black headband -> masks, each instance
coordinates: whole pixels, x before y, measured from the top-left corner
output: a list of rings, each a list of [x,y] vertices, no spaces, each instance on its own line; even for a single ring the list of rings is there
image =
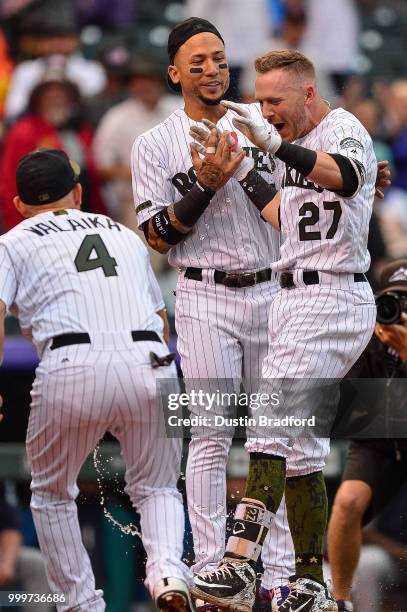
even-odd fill
[[[195,17],[192,17],[185,20],[173,28],[169,35],[167,48],[169,60],[171,65],[173,64],[175,56],[179,48],[188,40],[192,37],[203,32],[208,32],[212,33],[220,39],[224,43],[223,39],[216,27],[208,21],[204,19]],[[181,86],[172,82],[168,75],[168,83],[171,88],[176,91],[181,91]]]

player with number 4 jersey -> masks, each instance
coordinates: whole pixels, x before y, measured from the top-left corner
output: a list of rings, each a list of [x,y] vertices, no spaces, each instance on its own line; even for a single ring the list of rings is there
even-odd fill
[[[77,478],[84,461],[108,430],[119,440],[126,468],[126,490],[135,508],[139,511],[143,544],[147,553],[146,583],[159,609],[165,612],[192,612],[194,607],[189,594],[190,571],[182,561],[184,518],[182,498],[176,486],[180,472],[181,440],[168,438],[157,392],[160,379],[165,379],[171,390],[178,391],[176,369],[165,341],[164,327],[166,319],[162,295],[151,268],[146,248],[134,232],[104,216],[81,212],[81,188],[77,166],[61,150],[46,149],[33,152],[21,159],[17,171],[18,196],[14,199],[15,206],[26,219],[0,238],[0,341],[4,333],[4,318],[7,309],[17,314],[23,333],[32,339],[40,357],[33,388],[26,444],[31,473],[31,509],[51,591],[65,594],[57,607],[59,611],[104,612],[105,606],[102,590],[96,588],[89,557],[83,545],[75,500],[79,492]]]

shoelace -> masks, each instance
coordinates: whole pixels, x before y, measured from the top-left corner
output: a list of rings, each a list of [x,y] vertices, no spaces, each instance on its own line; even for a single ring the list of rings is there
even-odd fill
[[[218,579],[219,578],[226,579],[227,576],[232,577],[231,567],[233,570],[233,565],[229,563],[223,563],[219,568],[205,572],[201,573],[201,578],[205,579],[209,579],[210,582],[214,578]]]

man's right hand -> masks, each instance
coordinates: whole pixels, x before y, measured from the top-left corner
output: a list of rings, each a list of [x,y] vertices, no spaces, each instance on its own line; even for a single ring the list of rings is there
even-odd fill
[[[227,131],[219,137],[216,129],[212,129],[208,139],[205,151],[205,157],[201,159],[197,150],[191,145],[191,155],[198,182],[204,187],[216,192],[232,177],[245,156],[244,150],[232,157]]]
[[[208,119],[204,118],[201,122],[207,127],[196,126],[198,125],[191,126],[189,134],[194,140],[191,146],[203,156],[206,154],[206,149],[209,138],[211,134],[212,130],[216,130],[217,137],[216,144],[217,145],[223,133],[215,124]],[[252,157],[245,156],[233,175],[234,178],[238,181],[242,181],[254,167],[254,161]],[[224,131],[227,141],[231,150],[231,159],[243,151],[237,139],[237,136],[234,137],[230,132]]]

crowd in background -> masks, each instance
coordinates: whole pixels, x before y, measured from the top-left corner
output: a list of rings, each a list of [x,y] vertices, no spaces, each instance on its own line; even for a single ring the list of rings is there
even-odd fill
[[[166,44],[169,30],[185,17],[196,16],[207,18],[216,25],[224,37],[231,73],[230,99],[249,102],[254,100],[254,58],[271,49],[295,47],[314,60],[321,90],[333,107],[342,106],[356,115],[372,136],[377,158],[389,160],[394,182],[383,199],[375,202],[369,246],[373,262],[370,278],[374,283],[385,259],[407,257],[407,1],[396,0],[147,0],[3,0],[0,5],[0,232],[6,232],[21,220],[11,201],[16,192],[15,171],[19,158],[37,147],[61,147],[80,164],[85,210],[107,214],[137,231],[131,189],[130,151],[135,138],[164,119],[176,108],[182,106],[182,98],[171,93],[166,86]],[[165,257],[151,252],[155,271],[158,275],[171,314],[174,277]],[[406,546],[400,543],[397,562],[405,563]],[[396,562],[389,547],[388,564]],[[378,569],[388,568],[381,559]],[[373,579],[370,568],[365,577]]]
[[[136,222],[132,200],[130,169],[130,150],[135,137],[165,118],[182,100],[167,89],[165,82],[167,35],[174,24],[191,14],[208,18],[218,26],[225,40],[231,73],[231,86],[227,97],[251,102],[254,92],[253,58],[272,48],[296,48],[310,56],[315,64],[321,90],[333,106],[343,106],[355,114],[373,136],[378,159],[389,159],[393,172],[393,187],[388,191],[384,202],[377,202],[370,246],[374,261],[407,255],[407,47],[407,4],[399,0],[152,0],[147,3],[139,0],[93,0],[86,2],[71,0],[3,0],[0,11],[2,30],[0,37],[0,102],[1,124],[0,175],[0,228],[5,232],[21,220],[11,201],[15,191],[14,172],[19,157],[38,146],[61,146],[81,165],[85,209],[108,214],[136,230]],[[165,258],[153,253],[153,262],[166,294],[173,283]]]

